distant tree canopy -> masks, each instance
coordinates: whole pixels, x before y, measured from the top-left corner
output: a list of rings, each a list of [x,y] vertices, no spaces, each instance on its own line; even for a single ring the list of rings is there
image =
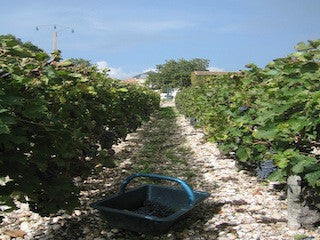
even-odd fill
[[[92,63],[88,60],[81,58],[70,58],[69,60],[75,65],[77,65],[75,66],[81,65],[85,67],[86,67],[92,66]]]
[[[24,43],[18,38],[11,34],[6,34],[8,35],[0,35],[0,42],[1,40],[6,38],[7,39],[12,39],[12,40],[15,46],[16,45],[21,45],[30,50],[34,52],[43,52],[45,51],[41,49],[36,46],[29,41],[28,41]]]
[[[174,87],[186,87],[191,85],[191,73],[194,71],[205,71],[209,66],[209,60],[199,58],[195,58],[188,61],[184,59],[174,60],[169,60],[164,64],[160,64],[156,66],[157,72],[149,74],[147,81],[148,84],[152,85],[152,88],[157,89],[162,89],[162,91],[166,91],[169,86]]]

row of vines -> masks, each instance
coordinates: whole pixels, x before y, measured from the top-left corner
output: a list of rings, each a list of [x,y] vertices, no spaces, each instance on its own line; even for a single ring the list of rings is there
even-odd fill
[[[264,69],[259,68],[253,64],[247,64],[248,70],[222,75],[211,76],[195,84],[191,87],[181,90],[176,99],[177,108],[187,116],[197,119],[197,124],[203,128],[210,140],[219,143],[220,148],[226,153],[232,155],[245,165],[254,168],[260,168],[267,162],[273,165],[269,180],[285,181],[289,175],[300,175],[306,184],[318,190],[320,186],[320,157],[319,153],[320,139],[320,39],[298,44],[295,52],[283,58],[276,59],[268,64]]]
[[[78,196],[79,190],[75,185],[73,180],[76,176],[85,177],[92,171],[98,171],[103,167],[112,165],[111,155],[113,154],[112,146],[125,138],[127,134],[137,129],[143,121],[147,121],[150,115],[159,105],[159,96],[149,90],[142,87],[124,84],[119,81],[110,79],[105,72],[101,72],[94,66],[74,65],[69,60],[62,61],[57,51],[51,59],[44,51],[37,51],[17,43],[13,37],[2,37],[0,41],[0,204],[3,211],[9,206],[14,207],[13,198],[18,198],[22,201],[28,201],[34,210],[44,214],[55,212],[60,209],[71,210],[79,204]]]

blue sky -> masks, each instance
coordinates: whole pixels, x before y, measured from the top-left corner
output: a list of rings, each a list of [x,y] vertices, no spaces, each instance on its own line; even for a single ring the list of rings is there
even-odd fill
[[[64,58],[76,57],[90,60],[94,63],[98,62],[101,67],[109,67],[113,77],[126,78],[152,68],[168,59],[191,58],[204,58],[209,59],[212,68],[234,71],[244,68],[245,64],[252,62],[262,67],[275,58],[282,57],[292,52],[297,42],[320,38],[320,0],[314,0],[141,0],[67,0],[63,1],[47,0],[20,1],[16,0],[1,0],[0,29],[0,34],[13,34],[25,41],[30,41],[50,53],[52,46],[52,35],[53,27],[40,27],[38,32],[34,29],[38,25],[50,25],[55,24],[72,27],[75,33],[66,30],[58,32],[58,47],[62,52]]]

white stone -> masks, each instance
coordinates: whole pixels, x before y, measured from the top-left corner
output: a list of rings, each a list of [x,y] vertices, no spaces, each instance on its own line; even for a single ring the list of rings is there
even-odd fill
[[[20,230],[27,232],[31,231],[30,230],[30,224],[27,222],[22,222],[20,225]]]
[[[7,235],[3,235],[3,237],[2,235],[0,239],[3,240],[11,240],[11,237]]]
[[[56,231],[57,230],[61,227],[59,224],[54,224],[54,226],[53,224],[51,228]]]
[[[114,233],[118,233],[119,231],[120,230],[114,228],[110,230]]]
[[[61,218],[62,217],[57,216],[59,217],[54,217],[51,222],[54,224],[58,222]]]
[[[76,216],[80,216],[81,215],[81,211],[79,210],[75,210],[74,212]]]

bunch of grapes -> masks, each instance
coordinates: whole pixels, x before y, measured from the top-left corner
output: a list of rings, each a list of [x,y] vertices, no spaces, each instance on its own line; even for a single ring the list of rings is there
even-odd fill
[[[161,218],[167,217],[173,214],[174,212],[172,209],[157,202],[147,201],[146,200],[143,204],[143,206],[133,211],[134,212],[140,214],[149,216],[153,216]]]
[[[113,144],[116,142],[116,137],[114,133],[110,131],[105,131],[101,136],[100,141],[100,145],[101,143],[102,148],[109,149],[111,149]]]
[[[238,110],[241,114],[242,113],[248,110],[249,108],[249,107],[245,105],[240,107],[239,106]]]
[[[195,118],[190,118],[190,124],[194,127],[198,126],[197,125],[197,119]]]
[[[274,164],[272,159],[266,161],[264,161],[260,163],[256,169],[257,176],[262,179],[266,179],[270,174],[277,170],[277,168]]]

